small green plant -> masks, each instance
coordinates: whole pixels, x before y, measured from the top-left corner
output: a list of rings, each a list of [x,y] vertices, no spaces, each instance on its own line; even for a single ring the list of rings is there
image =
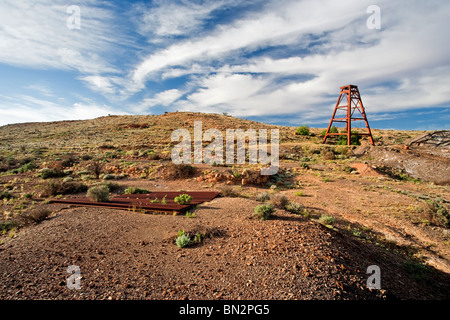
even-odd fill
[[[166,204],[167,203],[166,199],[167,195],[165,195],[161,200],[161,204]]]
[[[269,205],[259,205],[254,208],[254,212],[252,216],[257,218],[261,221],[268,220],[274,211],[274,209],[272,205],[268,204]]]
[[[87,197],[96,202],[107,202],[110,200],[109,195],[109,190],[106,186],[102,185],[100,186],[95,186],[88,189],[87,193]]]
[[[296,196],[300,196],[299,197],[305,196],[303,192],[304,191],[298,191],[294,192],[295,197]]]
[[[189,204],[193,198],[190,195],[186,194],[182,194],[174,198],[174,201],[178,204],[182,205],[187,204]]]
[[[319,223],[320,223],[326,226],[333,226],[334,222],[335,224],[335,219],[334,217],[323,214],[319,217]]]
[[[194,240],[193,238],[192,243],[201,243],[202,239],[203,239],[204,235],[198,233],[194,236]]]
[[[303,125],[299,127],[298,127],[296,131],[298,135],[305,136],[309,136],[310,134],[310,130],[308,126],[307,125]]]
[[[150,193],[150,191],[148,190],[136,187],[129,187],[124,190],[125,195],[126,194],[143,194]]]
[[[195,212],[193,212],[187,211],[186,214],[186,218],[194,218],[195,216]]]
[[[176,239],[176,244],[179,248],[183,248],[188,246],[191,244],[191,240],[188,234],[183,230],[178,232],[178,235]]]

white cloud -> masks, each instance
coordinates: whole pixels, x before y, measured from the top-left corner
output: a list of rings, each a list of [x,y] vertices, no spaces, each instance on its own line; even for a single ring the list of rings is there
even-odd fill
[[[326,35],[319,37],[323,42],[311,47],[311,52],[303,57],[295,56],[280,59],[266,57],[249,59],[244,63],[221,66],[217,71],[223,73],[205,78],[201,81],[196,80],[200,87],[187,97],[188,101],[178,104],[186,109],[200,111],[210,111],[215,108],[237,116],[246,116],[292,114],[300,112],[305,119],[323,119],[333,108],[342,85],[351,84],[359,85],[365,106],[372,113],[403,110],[413,108],[420,108],[450,103],[450,90],[448,85],[450,78],[450,45],[442,41],[445,37],[450,25],[447,18],[450,14],[450,6],[443,2],[433,5],[416,2],[386,8],[382,11],[384,24],[381,31],[368,30],[365,26],[365,9],[360,20],[356,19],[357,14],[350,15],[356,20],[326,20],[327,14],[337,8],[333,4],[322,1],[318,6],[323,5],[329,9],[319,10],[312,4],[311,16],[318,21],[324,21],[315,27],[307,21],[302,21],[301,25],[309,26],[308,32],[312,31],[316,32],[327,31]],[[280,85],[277,78],[285,75],[309,75],[312,79],[295,81]],[[272,34],[277,34],[276,29],[286,32],[298,29],[294,26],[288,27],[274,19]],[[156,72],[158,68],[167,68],[170,63],[178,63],[167,55],[164,61],[167,65],[155,63],[149,72]],[[195,43],[184,44],[198,50],[202,49],[207,56],[210,49]],[[288,14],[286,9],[286,21],[300,11],[293,10]],[[158,55],[152,55],[147,61],[157,62]],[[222,48],[225,51],[234,48],[225,44]],[[311,3],[306,1],[296,4],[300,6]],[[385,83],[398,83],[398,88]],[[266,31],[263,26],[253,30]],[[269,19],[270,13],[260,20]],[[244,76],[237,73],[251,73]],[[341,17],[338,9],[336,16]],[[221,35],[229,34],[229,30]]]
[[[153,107],[158,106],[164,106],[166,107],[173,103],[180,98],[184,93],[177,89],[168,89],[170,90],[163,91],[157,94],[152,98],[145,98],[140,102],[134,105],[130,108],[135,112],[142,113]]]
[[[213,11],[226,5],[231,5],[231,1],[203,1],[196,3],[196,1],[154,1],[149,8],[141,4],[136,5],[135,11],[139,13],[138,26],[139,33],[149,36],[150,40],[154,41],[164,37],[178,36],[182,35],[191,34],[199,30],[203,23],[210,15]],[[158,39],[152,39],[154,35]]]
[[[4,102],[0,106],[0,125],[23,122],[39,122],[48,121],[71,120],[90,119],[111,114],[129,114],[109,106],[86,102],[77,102],[72,104],[56,103],[52,101],[41,99],[26,95],[16,95],[14,96],[0,96]]]
[[[92,1],[86,0],[77,2],[80,8],[81,28],[72,30],[67,27],[67,20],[71,15],[66,12],[70,4],[63,0],[49,1],[45,0],[27,1],[5,0],[0,3],[0,62],[8,64],[43,69],[53,68],[67,70],[77,70],[83,73],[113,72],[118,70],[109,63],[105,59],[114,42],[124,40],[122,36],[111,28],[113,16],[111,12],[104,8],[96,7]]]

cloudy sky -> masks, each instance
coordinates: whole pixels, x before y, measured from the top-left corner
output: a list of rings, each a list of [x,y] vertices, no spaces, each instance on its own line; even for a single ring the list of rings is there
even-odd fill
[[[230,114],[237,117],[277,124],[296,126],[305,124],[315,127],[326,127],[330,119],[341,85],[358,84],[371,127],[417,130],[450,129],[450,1],[388,0],[269,0],[115,1],[85,0],[74,1],[56,0],[1,0],[0,5],[0,125],[19,122],[85,119],[111,114],[160,114],[166,111],[193,111]]]

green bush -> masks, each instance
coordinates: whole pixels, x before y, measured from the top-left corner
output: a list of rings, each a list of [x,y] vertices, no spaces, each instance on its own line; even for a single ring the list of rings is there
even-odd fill
[[[357,135],[353,135],[351,136],[350,145],[361,145],[361,141],[360,143],[361,136]],[[347,145],[347,136],[343,135],[339,136],[337,144],[338,145]],[[359,133],[356,131],[352,131],[352,133]],[[346,133],[345,129],[342,133]]]
[[[110,200],[109,197],[109,190],[106,186],[102,185],[103,186],[95,186],[88,189],[87,193],[87,197],[96,202],[107,202]]]
[[[297,134],[303,136],[309,136],[310,134],[310,130],[308,126],[306,125],[304,125],[297,128]]]
[[[186,194],[182,194],[174,198],[174,201],[178,204],[180,205],[189,204],[193,198],[190,195]]]
[[[274,209],[272,205],[268,204],[269,205],[259,205],[254,208],[254,212],[252,216],[257,218],[261,221],[268,220],[274,211]]]
[[[429,206],[431,211],[436,219],[437,219],[439,224],[449,229],[450,225],[450,214],[444,204],[444,202],[441,198],[437,198],[433,200],[428,200],[426,201]]]
[[[43,178],[41,179],[56,178],[61,177],[65,175],[61,170],[46,168],[44,168],[40,170],[37,176]]]
[[[301,214],[303,211],[303,206],[301,204],[297,203],[290,203],[286,205],[285,210],[295,214]]]
[[[124,190],[125,195],[126,194],[141,194],[152,193],[149,190],[136,187],[130,187]]]
[[[337,127],[333,126],[330,129],[329,133],[338,133],[338,131]],[[321,136],[325,136],[325,135],[327,131],[327,129],[326,129],[321,132]]]
[[[324,225],[327,226],[331,226],[335,223],[335,219],[334,217],[323,214],[322,214],[319,219],[319,222]]]

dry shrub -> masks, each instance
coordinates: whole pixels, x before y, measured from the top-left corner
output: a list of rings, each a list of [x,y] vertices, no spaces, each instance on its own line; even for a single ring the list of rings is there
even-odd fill
[[[101,185],[103,186],[95,186],[88,189],[87,193],[87,197],[92,200],[96,202],[107,202],[110,200],[109,195],[109,189],[105,186]]]
[[[99,179],[101,174],[103,173],[104,165],[102,162],[98,161],[92,161],[88,166],[88,170],[94,174],[97,180],[98,179]]]
[[[25,213],[16,218],[20,224],[24,225],[28,225],[32,223],[39,223],[48,218],[49,216],[52,212],[48,209],[43,207],[39,207],[39,208],[34,209],[30,212]]]
[[[333,160],[335,159],[335,155],[334,152],[328,149],[325,149],[321,151],[321,154],[324,160]]]
[[[196,173],[196,168],[190,165],[182,164],[178,164],[170,163],[169,165],[165,166],[165,173],[164,175],[166,179],[170,179],[174,180],[179,179],[184,179],[188,178],[192,176]]]
[[[239,197],[240,195],[239,193],[235,191],[232,187],[228,186],[224,186],[220,188],[220,195],[223,197]]]
[[[285,195],[281,194],[276,194],[272,196],[271,200],[271,204],[276,207],[282,209],[284,209],[289,202],[289,201]]]
[[[46,182],[42,187],[41,196],[45,197],[54,196],[61,194],[71,194],[76,193],[83,192],[87,190],[87,186],[83,184],[78,182],[66,181],[61,181],[56,179],[52,180]]]

